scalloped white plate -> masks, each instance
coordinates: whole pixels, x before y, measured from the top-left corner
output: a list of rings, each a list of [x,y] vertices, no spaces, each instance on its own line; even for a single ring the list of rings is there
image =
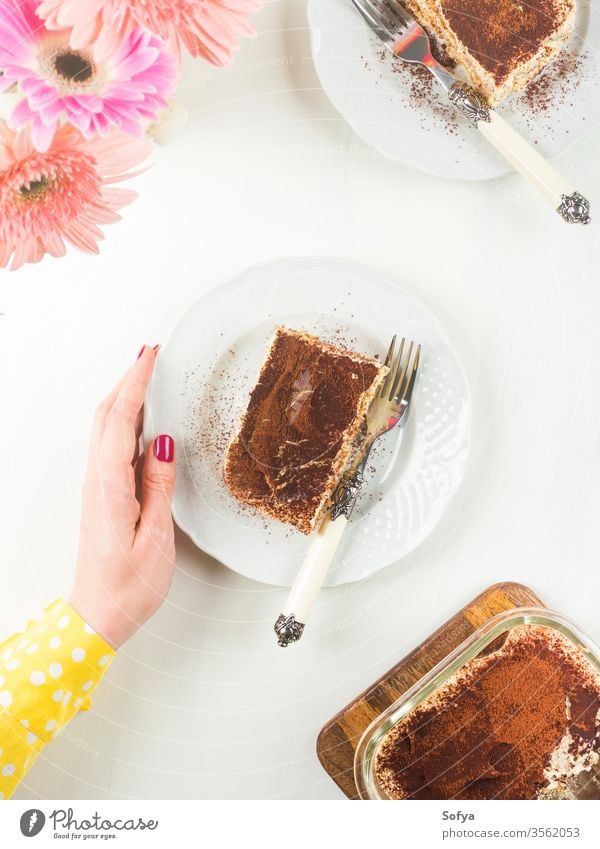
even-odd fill
[[[452,179],[482,180],[494,178],[510,172],[512,168],[465,119],[456,117],[441,87],[432,85],[430,101],[414,94],[421,88],[407,66],[389,57],[349,0],[308,0],[308,14],[314,63],[323,88],[334,106],[350,125],[359,138],[385,156],[431,174]],[[553,105],[541,111],[534,109],[524,95],[511,95],[498,108],[504,117],[548,158],[556,157],[600,122],[600,3],[578,0],[575,31],[563,49],[572,56],[575,70],[568,80],[556,72],[558,58],[543,72],[544,97]]]
[[[374,453],[373,472],[325,584],[330,586],[360,580],[407,555],[432,531],[462,479],[468,456],[471,408],[469,389],[461,364],[437,322],[413,295],[371,269],[339,258],[300,258],[282,260],[250,269],[236,279],[207,293],[183,316],[160,353],[145,404],[145,441],[158,432],[172,433],[178,448],[178,474],[173,506],[174,519],[199,547],[241,575],[268,584],[290,586],[309,544],[310,538],[239,503],[224,486],[221,467],[228,439],[246,405],[274,326],[280,323],[317,334],[339,345],[340,341],[367,355],[384,354],[394,332],[421,341],[423,354],[411,415],[401,441],[392,433]]]

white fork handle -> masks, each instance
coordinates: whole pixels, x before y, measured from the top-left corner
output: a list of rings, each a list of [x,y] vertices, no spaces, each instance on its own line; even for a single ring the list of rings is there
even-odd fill
[[[348,523],[346,516],[341,514],[333,522],[328,516],[314,534],[308,551],[292,586],[282,611],[275,625],[279,645],[285,647],[301,637],[311,611],[344,532]]]
[[[447,91],[450,100],[456,107],[486,138],[546,199],[567,223],[590,224],[590,203],[530,144],[508,123],[499,114],[488,108],[476,91],[465,83],[457,80],[440,66],[435,64],[428,68]]]
[[[480,120],[477,125],[479,130],[486,138],[546,199],[552,208],[560,212],[564,203],[576,193],[574,187],[530,144],[505,120],[496,112],[490,110],[490,122]],[[567,220],[574,221],[578,210],[572,209],[572,215]],[[572,207],[578,206],[576,198]],[[587,220],[580,223],[588,223],[589,215]]]

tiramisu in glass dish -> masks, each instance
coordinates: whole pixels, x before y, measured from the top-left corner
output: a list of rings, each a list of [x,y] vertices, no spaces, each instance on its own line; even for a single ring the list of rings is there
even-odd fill
[[[406,5],[425,28],[444,44],[447,54],[458,64],[463,66],[471,82],[487,99],[491,106],[497,104],[512,92],[524,89],[559,52],[575,26],[576,0],[486,0],[405,0]]]
[[[292,525],[307,535],[313,530],[328,507],[332,494],[351,455],[354,441],[360,430],[370,403],[389,371],[377,360],[333,346],[310,334],[282,327],[277,327],[238,429],[227,450],[223,470],[225,484],[239,500],[278,520]]]
[[[377,719],[364,734],[356,753],[355,776],[361,797],[380,799],[545,799],[600,798],[600,662],[597,649],[568,620],[544,610],[521,609],[495,616]]]

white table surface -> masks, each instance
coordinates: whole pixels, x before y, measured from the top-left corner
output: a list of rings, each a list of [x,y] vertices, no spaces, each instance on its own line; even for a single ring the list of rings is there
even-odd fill
[[[465,482],[433,536],[409,558],[361,584],[324,591],[305,639],[285,652],[276,647],[271,626],[285,593],[236,576],[178,534],[177,572],[169,598],[157,615],[121,650],[94,699],[93,712],[77,716],[64,734],[47,748],[17,793],[17,798],[341,798],[341,793],[320,767],[315,754],[316,733],[327,719],[486,586],[501,579],[521,581],[599,640],[600,350],[598,129],[574,144],[560,165],[596,204],[596,223],[588,229],[566,226],[515,176],[483,184],[444,182],[382,159],[353,136],[320,89],[312,67],[304,8],[300,0],[273,0],[256,19],[261,37],[245,43],[233,67],[219,72],[202,63],[187,63],[181,94],[193,114],[185,131],[157,154],[155,167],[136,181],[141,196],[111,228],[97,259],[75,253],[0,277],[0,330],[1,562],[0,624],[6,633],[69,587],[76,553],[80,491],[93,408],[144,343],[163,341],[182,312],[203,292],[257,262],[287,255],[341,255],[373,266],[411,289],[440,319],[463,360],[474,394],[473,455]]]

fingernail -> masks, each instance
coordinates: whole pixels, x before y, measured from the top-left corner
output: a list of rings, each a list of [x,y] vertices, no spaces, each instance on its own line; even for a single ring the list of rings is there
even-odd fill
[[[156,344],[158,345],[153,346],[153,351],[157,354],[160,348],[160,344]]]
[[[174,457],[174,441],[171,436],[164,434],[155,438],[153,445],[153,451],[156,458],[160,461],[169,463],[173,461]]]
[[[144,345],[143,345],[140,350],[138,354],[137,359],[138,359],[141,357],[145,350],[146,346]]]

